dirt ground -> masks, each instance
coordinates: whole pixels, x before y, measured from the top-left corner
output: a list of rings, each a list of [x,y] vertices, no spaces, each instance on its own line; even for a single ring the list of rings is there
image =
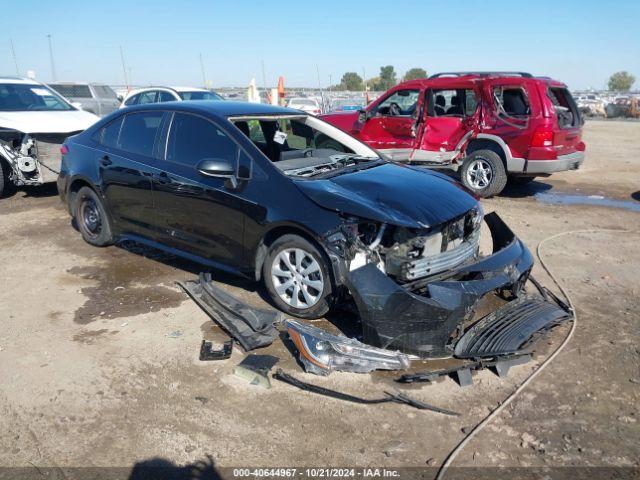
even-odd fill
[[[310,382],[364,396],[380,396],[384,390],[400,388],[420,400],[462,413],[460,417],[449,417],[396,404],[356,405],[307,393],[276,381],[270,391],[252,386],[232,374],[244,355],[239,347],[226,362],[199,362],[198,353],[202,336],[220,343],[227,338],[174,283],[195,277],[199,266],[133,245],[96,249],[83,242],[58,198],[54,187],[24,190],[0,202],[0,264],[3,275],[0,296],[0,467],[127,467],[161,459],[176,465],[192,464],[210,455],[217,467],[347,466],[430,467],[428,479],[453,447],[531,373],[568,332],[568,326],[553,331],[531,363],[513,368],[505,379],[487,370],[475,374],[473,387],[461,388],[451,378],[432,384],[404,387],[392,381],[398,375],[335,373],[326,378],[304,374],[289,351],[278,341],[261,352],[279,356],[279,367]],[[483,202],[485,212],[496,210],[532,250],[545,238],[565,230],[612,229],[616,232],[570,234],[547,243],[544,252],[552,269],[567,287],[578,312],[577,330],[570,344],[536,380],[459,454],[454,466],[548,467],[587,466],[639,467],[640,295],[640,214],[632,209],[640,204],[640,122],[590,122],[584,128],[589,157],[580,171],[561,173],[523,187],[509,187],[502,196]],[[619,200],[622,208],[544,203],[540,193],[588,195]],[[229,291],[256,305],[264,305],[262,293],[250,282],[214,273]],[[552,284],[537,263],[533,274],[546,285]],[[429,364],[418,364],[412,370],[430,368]]]

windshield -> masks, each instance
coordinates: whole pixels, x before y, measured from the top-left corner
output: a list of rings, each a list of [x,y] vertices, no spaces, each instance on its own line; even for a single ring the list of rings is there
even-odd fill
[[[178,92],[180,97],[184,100],[223,100],[222,97],[215,93],[206,91],[188,91],[184,92]]]
[[[382,162],[377,154],[366,145],[327,123],[310,115],[289,115],[285,116],[255,116],[239,117],[230,119],[241,132],[249,138],[258,149],[281,171],[286,175],[300,177],[328,177],[346,171],[374,166]]]
[[[308,99],[292,99],[290,102],[291,105],[309,106],[313,106],[313,107],[317,106],[316,102],[314,100]]]
[[[34,84],[0,84],[0,111],[64,111],[73,110],[75,109],[51,90],[45,86]]]

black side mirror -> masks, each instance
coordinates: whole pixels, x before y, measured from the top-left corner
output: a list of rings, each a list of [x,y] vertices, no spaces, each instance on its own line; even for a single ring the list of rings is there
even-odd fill
[[[231,178],[235,177],[235,167],[229,160],[218,158],[205,158],[198,163],[196,167],[199,173],[206,176],[221,178]]]
[[[358,121],[361,123],[366,123],[366,121],[370,118],[369,113],[366,109],[361,109],[360,111],[359,109]]]

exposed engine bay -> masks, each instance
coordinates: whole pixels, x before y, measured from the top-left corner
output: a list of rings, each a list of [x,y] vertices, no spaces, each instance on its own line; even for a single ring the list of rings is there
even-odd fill
[[[531,253],[494,212],[483,218],[492,236],[493,254],[481,256],[478,248],[483,215],[479,205],[462,216],[430,229],[419,230],[347,219],[339,231],[330,233],[326,239],[327,245],[345,267],[342,273],[342,281],[356,305],[362,326],[363,342],[374,347],[393,350],[423,358],[455,357],[462,358],[481,358],[524,354],[530,338],[571,317],[566,306],[552,298],[542,286],[534,284],[542,296],[532,296],[524,289],[534,262]],[[478,303],[492,293],[501,297],[500,305],[489,314],[479,319],[475,318]]]
[[[344,254],[348,257],[349,271],[354,270],[372,262],[377,268],[400,284],[408,284],[452,269],[467,262],[476,260],[478,256],[480,233],[483,217],[482,207],[476,206],[465,214],[435,227],[419,229],[395,226],[363,220],[352,217],[346,219],[338,236],[330,235],[328,241],[336,240],[341,234],[345,237]]]
[[[78,132],[60,134],[40,133],[26,134],[16,130],[0,129],[0,155],[10,167],[9,178],[16,185],[38,185],[56,181],[60,168],[61,161],[60,148],[66,138]]]

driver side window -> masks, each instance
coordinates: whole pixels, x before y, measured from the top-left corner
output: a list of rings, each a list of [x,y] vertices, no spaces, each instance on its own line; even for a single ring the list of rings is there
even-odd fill
[[[219,158],[235,162],[237,151],[237,146],[234,141],[207,119],[194,115],[183,113],[175,113],[168,136],[166,156],[167,161],[189,166],[194,166],[204,158]]]
[[[418,89],[409,89],[405,90],[399,90],[393,93],[379,104],[376,109],[376,115],[381,116],[412,116],[416,110],[417,105],[420,92]]]

